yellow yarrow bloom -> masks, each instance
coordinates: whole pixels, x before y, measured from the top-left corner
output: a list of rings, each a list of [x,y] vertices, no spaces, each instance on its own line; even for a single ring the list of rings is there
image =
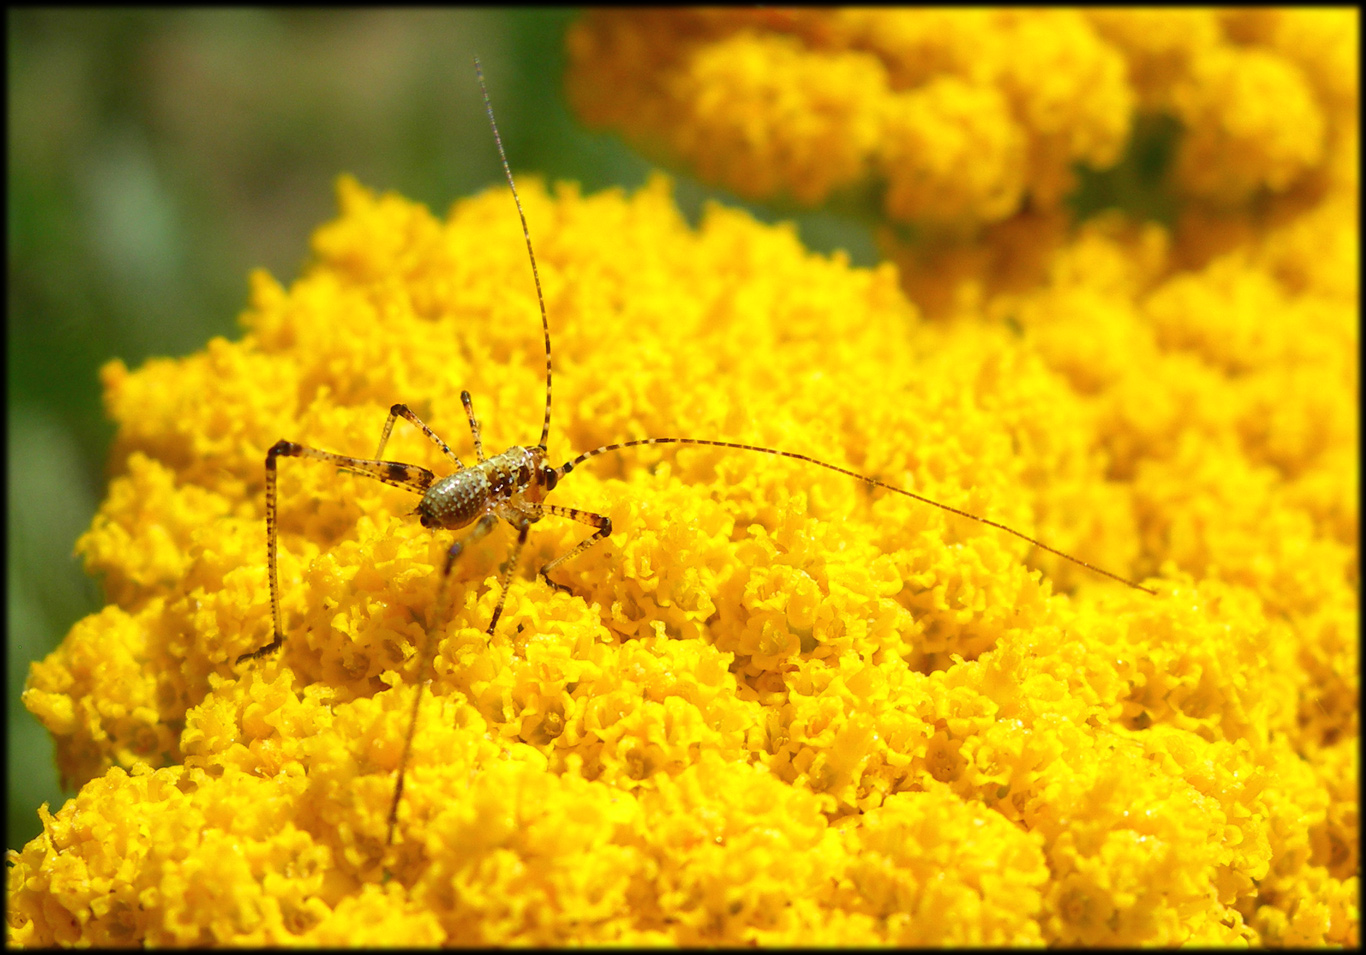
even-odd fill
[[[834,193],[882,192],[880,216],[891,222],[969,230],[1023,213],[1059,209],[1075,185],[1076,166],[1105,170],[1120,161],[1137,115],[1168,115],[1182,126],[1171,187],[1227,205],[1288,191],[1315,178],[1357,121],[1357,13],[1350,10],[765,10],[597,11],[582,18],[570,32],[570,99],[587,123],[619,130],[634,143],[748,199],[785,198],[805,206],[823,205]]]
[[[886,184],[885,214],[897,221],[943,223],[996,221],[1018,211],[1028,195],[1037,206],[1056,206],[1073,185],[1073,163],[1108,166],[1117,160],[1128,133],[1133,102],[1120,55],[1101,41],[1082,15],[1071,11],[681,11],[592,13],[573,27],[570,36],[570,98],[588,123],[619,128],[639,145],[684,162],[704,178],[748,198],[788,197],[807,206],[878,179]]]
[[[33,670],[24,701],[56,736],[62,773],[79,791],[9,863],[9,932],[19,944],[845,943],[946,944],[1357,943],[1357,688],[1356,332],[1348,302],[1244,257],[1180,271],[1164,232],[1105,221],[1048,248],[1043,279],[961,322],[924,322],[887,265],[869,271],[804,251],[793,232],[715,206],[690,230],[659,179],[632,196],[522,185],[551,319],[556,369],[551,463],[614,440],[685,434],[808,452],[1004,523],[1096,564],[1161,587],[1159,597],[1124,588],[985,526],[798,462],[714,448],[643,448],[585,462],[551,497],[611,517],[613,537],[560,569],[573,594],[552,592],[531,571],[584,537],[582,525],[548,518],[534,527],[496,632],[485,635],[509,538],[505,528],[461,553],[440,615],[440,571],[453,535],[418,526],[412,494],[308,460],[280,461],[278,522],[285,647],[269,659],[234,662],[270,640],[262,456],[281,437],[344,454],[370,454],[389,404],[402,400],[469,460],[461,388],[472,391],[489,451],[534,441],[544,398],[542,340],[518,222],[505,190],[457,203],[447,220],[342,179],[340,217],[314,235],[314,265],[289,288],[256,274],[240,342],[216,340],[194,357],[104,368],[108,408],[119,425],[110,493],[79,548],[111,600]],[[436,651],[391,848],[386,829],[425,634]],[[385,455],[447,473],[442,452],[400,421]]]

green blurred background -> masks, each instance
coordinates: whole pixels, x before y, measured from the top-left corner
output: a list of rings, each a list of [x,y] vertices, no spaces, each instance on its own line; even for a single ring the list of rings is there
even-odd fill
[[[62,805],[49,736],[18,700],[30,663],[51,651],[77,620],[102,606],[99,586],[83,574],[71,550],[103,497],[112,427],[103,417],[97,371],[114,356],[135,367],[151,356],[191,354],[216,334],[235,338],[250,269],[262,265],[286,283],[300,274],[311,230],[335,214],[334,181],[345,170],[370,187],[395,190],[443,214],[454,200],[503,181],[474,78],[471,58],[480,55],[512,167],[519,172],[580,181],[587,190],[643,183],[649,167],[611,136],[587,133],[571,119],[562,98],[563,36],[573,12],[395,11],[350,12],[209,10],[168,12],[10,10],[8,16],[9,115],[8,486],[8,848],[18,848],[39,833],[38,804]],[[849,247],[857,263],[874,261],[869,228],[816,215],[801,219],[802,237],[815,248]],[[709,191],[679,176],[679,204],[694,218]]]

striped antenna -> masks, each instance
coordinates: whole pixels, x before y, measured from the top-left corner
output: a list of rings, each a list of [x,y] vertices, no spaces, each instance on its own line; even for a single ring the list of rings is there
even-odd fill
[[[547,445],[551,416],[552,371],[550,334],[546,309],[537,267],[526,219],[506,156],[494,115],[479,59],[475,56],[474,63],[478,83],[482,93],[487,113],[505,174],[513,196],[521,222],[532,269],[542,321],[546,362],[546,399],[542,431],[538,445],[544,449]]]
[[[885,489],[1011,534],[1039,548],[1103,576],[1156,596],[1158,592],[1131,580],[1058,550],[1003,524],[942,503],[849,469],[794,452],[731,442],[689,438],[665,437],[633,440],[604,446],[580,454],[557,469],[559,475],[567,474],[584,461],[602,454],[627,448],[663,444],[671,444],[718,447],[762,453],[792,459],[819,466],[860,480],[872,486]]]

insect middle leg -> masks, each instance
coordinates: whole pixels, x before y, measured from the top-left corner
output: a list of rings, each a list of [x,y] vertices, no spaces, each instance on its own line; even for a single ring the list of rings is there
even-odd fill
[[[491,637],[501,615],[505,602],[509,583],[518,561],[528,536],[530,525],[529,520],[518,524],[519,533],[506,564],[503,569],[498,602],[491,617],[486,633]]]
[[[568,586],[552,580],[547,576],[550,571],[564,562],[582,553],[611,534],[612,530],[612,521],[606,516],[576,508],[547,504],[542,505],[544,513],[566,518],[597,527],[596,532],[565,553],[545,564],[538,573],[541,579],[556,590],[565,593],[572,592]]]
[[[480,428],[473,412],[471,394],[466,390],[462,390],[461,398],[467,417],[471,431],[476,455],[478,462],[482,463],[485,459],[482,447]]]
[[[413,424],[449,458],[453,461],[458,469],[463,470],[465,467],[458,457],[440,437],[404,404],[398,403],[391,406],[374,458],[380,459],[390,437],[396,419],[401,417]],[[483,460],[482,450],[479,444],[479,438],[477,428],[475,434],[475,442],[479,460]],[[466,407],[469,408],[467,391],[461,395],[466,401]],[[475,427],[471,411],[471,426]]]

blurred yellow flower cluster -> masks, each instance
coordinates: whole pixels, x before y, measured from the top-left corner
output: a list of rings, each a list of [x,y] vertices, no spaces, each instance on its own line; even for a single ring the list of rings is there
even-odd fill
[[[1292,204],[1217,207],[1200,199],[1175,231],[1104,216],[1073,230],[1048,209],[1013,215],[923,267],[860,269],[804,250],[794,232],[715,206],[689,229],[659,178],[632,196],[521,184],[552,323],[556,373],[551,463],[614,440],[684,434],[788,449],[833,461],[995,520],[1160,590],[1158,597],[1120,587],[984,526],[800,463],[715,448],[647,448],[603,456],[575,470],[550,498],[611,516],[614,536],[562,568],[570,596],[535,581],[531,571],[584,537],[582,525],[548,518],[535,526],[497,631],[487,636],[508,529],[466,549],[454,569],[448,615],[437,617],[439,572],[453,535],[421,529],[410,493],[306,460],[283,460],[279,473],[283,651],[251,664],[233,661],[269,641],[262,459],[277,438],[360,456],[372,451],[389,404],[404,400],[469,461],[461,388],[471,390],[489,451],[534,441],[544,402],[542,342],[519,224],[506,190],[459,202],[443,222],[412,202],[340,182],[341,216],[314,235],[314,264],[289,289],[257,274],[241,342],[214,341],[197,356],[104,369],[108,409],[119,425],[110,493],[80,549],[111,601],[33,669],[24,702],[56,736],[63,775],[80,790],[9,863],[9,936],[20,944],[842,943],[949,944],[1359,944],[1359,465],[1355,181],[1344,160]],[[1040,68],[956,67],[977,52],[964,42],[890,69],[906,83],[957,70],[938,114],[980,118]],[[1043,14],[1046,30],[1019,14],[975,14],[1028,32],[1101,88],[1122,31],[1091,14]],[[616,90],[641,115],[665,108],[640,71],[669,41],[619,28]],[[1027,189],[1047,180],[1041,158],[1108,150],[1103,125],[1063,128],[1021,138]],[[425,632],[437,647],[392,847],[384,837]],[[834,26],[857,16],[756,12],[755,21],[802,22],[848,85],[870,80]],[[1149,37],[1148,66],[1117,86],[1115,104],[1161,99],[1174,52]],[[1313,30],[1254,13],[1214,17],[1226,37],[1270,46]],[[850,157],[781,148],[819,196]],[[385,455],[446,473],[441,452],[401,423]],[[918,34],[909,18],[861,34],[891,48]],[[704,32],[731,14],[648,14]],[[787,39],[763,54],[804,70],[802,49]],[[841,95],[798,121],[836,126]]]
[[[702,178],[752,200],[782,196],[807,206],[875,184],[882,189],[882,213],[889,221],[962,228],[1000,221],[1021,212],[1055,210],[1074,186],[1076,165],[1104,169],[1120,160],[1136,115],[1169,115],[1183,128],[1174,178],[1178,190],[1223,202],[1240,202],[1261,191],[1283,193],[1320,175],[1356,120],[1357,21],[1353,10],[890,10],[892,9],[598,11],[577,22],[570,35],[570,97],[587,123],[619,129],[642,148],[686,164]]]

